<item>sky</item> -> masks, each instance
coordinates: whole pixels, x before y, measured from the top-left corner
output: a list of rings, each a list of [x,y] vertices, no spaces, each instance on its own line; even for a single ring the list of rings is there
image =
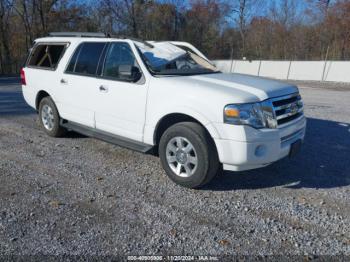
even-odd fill
[[[251,1],[256,1],[260,3],[255,10],[251,13],[255,16],[267,16],[272,5],[278,6],[276,7],[281,6],[281,4],[286,0],[253,0]],[[291,3],[293,3],[297,6],[298,13],[301,13],[306,9],[307,5],[307,0],[287,0]],[[176,3],[177,2],[189,7],[192,0],[154,0],[161,3],[170,2]],[[81,4],[94,5],[96,5],[97,1],[95,0],[70,0],[73,2]],[[239,0],[217,0],[215,1],[222,2],[235,3],[235,2],[239,3]],[[227,21],[231,24],[233,24],[234,19],[231,20],[233,21]],[[235,13],[232,13],[232,17],[233,19],[235,15]],[[209,1],[207,0],[198,0],[201,1]]]

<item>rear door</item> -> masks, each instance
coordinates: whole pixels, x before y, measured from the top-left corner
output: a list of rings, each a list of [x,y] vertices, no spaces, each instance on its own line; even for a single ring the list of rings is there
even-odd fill
[[[133,49],[127,42],[111,42],[107,51],[105,59],[102,66],[99,82],[99,91],[96,95],[95,112],[96,124],[96,128],[117,135],[141,142],[143,138],[143,131],[145,120],[145,116],[147,89],[145,78],[142,76],[135,82],[130,79],[126,79],[121,72],[121,68],[128,66],[137,67],[141,72],[141,69],[135,57]]]
[[[59,81],[60,88],[60,93],[59,102],[61,103],[60,108],[60,113],[62,118],[90,127],[95,127],[94,107],[96,103],[96,96],[98,92],[99,81],[96,77],[97,68],[103,53],[107,45],[105,42],[84,42],[77,47],[65,71]]]

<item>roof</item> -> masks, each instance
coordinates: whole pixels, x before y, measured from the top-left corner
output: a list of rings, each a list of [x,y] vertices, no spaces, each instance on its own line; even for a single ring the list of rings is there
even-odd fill
[[[170,43],[176,46],[181,46],[186,47],[195,52],[195,53],[208,61],[211,61],[207,57],[191,44],[186,42],[174,41],[146,41],[130,37],[115,37],[101,33],[79,32],[56,32],[50,33],[48,37],[39,38],[34,41],[39,42],[45,43],[54,42],[58,43],[67,42],[71,43],[90,42],[104,42],[121,41],[137,43],[141,43],[151,48],[153,48],[154,43],[160,43],[165,42]]]
[[[45,37],[41,38],[35,39],[35,42],[76,42],[87,41],[100,42],[113,41],[118,40],[120,39],[112,38],[97,38],[91,37],[87,38],[79,37]],[[124,38],[123,40],[125,40]]]

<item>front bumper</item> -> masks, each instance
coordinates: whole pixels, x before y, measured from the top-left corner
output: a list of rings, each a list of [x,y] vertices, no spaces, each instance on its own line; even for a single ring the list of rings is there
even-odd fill
[[[306,118],[303,116],[289,123],[284,127],[276,129],[255,129],[249,126],[241,126],[218,123],[213,125],[218,132],[220,138],[214,138],[215,143],[217,148],[220,161],[222,163],[225,170],[240,171],[258,168],[266,166],[289,155],[290,149],[292,143],[300,139],[303,140],[305,135],[306,123]]]

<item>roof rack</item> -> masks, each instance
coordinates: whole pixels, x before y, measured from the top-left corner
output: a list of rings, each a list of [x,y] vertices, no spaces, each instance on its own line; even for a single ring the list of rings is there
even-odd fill
[[[50,32],[49,35],[51,37],[92,37],[101,38],[106,37],[106,34],[97,32]]]
[[[148,42],[144,41],[144,40],[132,37],[116,35],[117,36],[112,35],[108,33],[107,34],[98,32],[50,32],[49,35],[51,37],[85,37],[104,38],[111,38],[115,37],[123,39],[128,39],[142,43],[147,46],[151,48],[155,47],[154,46]]]
[[[126,39],[131,39],[129,40],[140,42],[145,45],[151,48],[155,48],[153,47],[155,46],[150,43],[144,40],[132,37],[123,37]]]
[[[155,48],[153,47],[155,46],[150,43],[144,40],[138,38],[122,35],[114,35],[107,33],[107,37],[111,38],[115,37],[121,39],[128,39],[134,41],[139,42],[151,48]]]

